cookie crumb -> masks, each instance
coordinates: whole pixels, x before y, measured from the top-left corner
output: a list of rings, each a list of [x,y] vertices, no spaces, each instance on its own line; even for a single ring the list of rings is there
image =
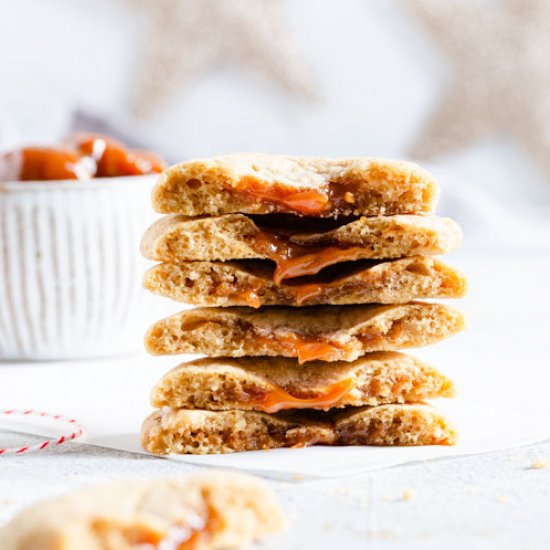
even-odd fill
[[[532,460],[531,467],[533,469],[550,469],[550,458],[546,457],[538,457]]]

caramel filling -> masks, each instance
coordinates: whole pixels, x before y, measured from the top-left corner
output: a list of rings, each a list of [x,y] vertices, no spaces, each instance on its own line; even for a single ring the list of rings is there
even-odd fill
[[[242,193],[258,199],[264,202],[280,206],[289,211],[304,215],[317,215],[328,214],[332,208],[340,209],[344,207],[347,211],[356,201],[356,186],[351,184],[343,184],[336,182],[330,182],[324,188],[298,191],[294,189],[280,185],[265,186],[253,178],[243,178],[235,189]]]
[[[345,347],[335,342],[316,337],[303,336],[292,333],[282,336],[273,334],[270,337],[254,334],[253,338],[267,346],[272,347],[274,341],[291,350],[293,356],[297,357],[300,364],[316,360],[331,361],[341,360],[343,352],[347,351]]]
[[[276,263],[276,267],[273,278],[276,285],[280,285],[283,280],[316,274],[326,267],[345,261],[354,261],[362,258],[365,251],[362,247],[341,248],[337,246],[319,247],[310,247],[292,243],[288,238],[266,230],[261,230],[254,236],[253,247],[257,253],[264,255]]]
[[[192,514],[185,523],[177,523],[171,526],[167,531],[163,533],[141,527],[134,527],[127,529],[125,534],[128,541],[133,547],[140,548],[143,546],[153,549],[162,550],[194,550],[202,547],[207,542],[214,532],[221,528],[221,520],[217,514],[213,509],[209,508],[206,519],[197,514]]]
[[[279,286],[292,294],[299,307],[314,300],[329,290],[343,288],[350,284],[350,280],[358,274],[360,279],[368,280],[369,274],[363,272],[370,267],[377,265],[380,261],[358,259],[358,263],[344,262],[338,265],[329,265],[324,273],[319,273],[311,277],[305,277],[301,280],[288,280]],[[214,292],[216,296],[228,297],[234,300],[243,301],[250,307],[258,308],[264,304],[263,296],[266,290],[269,291],[268,285],[263,281],[257,281],[248,283],[243,282],[231,288],[217,289]]]
[[[341,346],[335,343],[314,338],[308,338],[293,334],[288,336],[288,340],[292,343],[295,349],[299,364],[315,360],[334,361],[341,358],[342,348]]]
[[[354,274],[361,273],[366,267],[376,265],[379,261],[369,261],[363,260],[358,264],[346,264],[343,266],[333,266],[331,272],[326,272],[308,280],[302,281],[298,284],[288,283],[287,288],[291,289],[296,301],[299,306],[311,301],[322,295],[330,289],[343,287]]]
[[[281,388],[275,388],[267,392],[262,396],[252,401],[253,404],[261,408],[265,412],[269,414],[288,409],[321,408],[330,408],[336,405],[353,387],[353,379],[345,379],[329,385],[325,391],[315,397],[309,398],[297,398]]]
[[[274,283],[279,284],[285,279],[295,278],[308,275],[314,275],[326,267],[342,262],[349,261],[355,261],[361,259],[364,254],[364,250],[357,247],[346,249],[340,249],[337,247],[331,246],[309,254],[294,258],[289,258],[279,261],[274,276]]]
[[[298,305],[302,305],[306,302],[314,299],[323,293],[331,285],[319,283],[312,283],[310,284],[306,284],[293,287],[294,294],[296,298]]]
[[[258,293],[258,288],[251,288],[239,293],[238,293],[236,297],[237,299],[242,298],[246,303],[250,307],[254,308],[258,308],[262,306],[262,301]]]
[[[292,442],[291,448],[303,448],[316,445],[335,445],[335,436],[330,429],[311,431],[305,435],[300,435],[300,432],[294,432],[291,437]]]
[[[141,175],[161,172],[164,167],[163,161],[154,153],[129,149],[116,140],[100,134],[78,133],[67,137],[60,145],[53,147],[28,147],[0,154],[0,181],[84,180],[95,178]]]

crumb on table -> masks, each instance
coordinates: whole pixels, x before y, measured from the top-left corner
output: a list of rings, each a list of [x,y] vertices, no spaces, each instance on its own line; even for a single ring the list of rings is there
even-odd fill
[[[550,457],[538,457],[534,458],[531,464],[531,468],[534,469],[549,469],[550,467]]]

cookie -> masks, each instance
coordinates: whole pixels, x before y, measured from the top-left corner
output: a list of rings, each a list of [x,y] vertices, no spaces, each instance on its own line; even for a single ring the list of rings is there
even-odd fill
[[[212,411],[163,408],[152,413],[145,421],[142,427],[142,444],[145,450],[155,454],[215,454],[289,447],[301,447],[313,445],[388,445],[392,446],[411,445],[450,445],[456,443],[456,432],[441,413],[428,404],[391,404],[374,407],[351,408],[343,412],[285,411],[274,414],[243,410]]]
[[[248,306],[281,305],[296,306],[329,304],[336,305],[377,303],[384,304],[403,303],[417,299],[458,298],[464,296],[466,289],[466,279],[461,272],[438,259],[427,257],[413,257],[389,261],[357,261],[330,267],[315,276],[296,279],[277,285],[273,282],[274,268],[268,262],[257,260],[246,260],[231,262],[184,262],[176,264],[162,263],[147,271],[144,278],[144,286],[152,292],[182,302],[203,306]]]
[[[300,308],[278,307],[274,306],[256,309],[247,307],[209,308],[199,308],[183,311],[155,323],[148,331],[145,338],[145,347],[151,354],[162,355],[188,353],[219,357],[266,356],[297,357],[300,363],[314,360],[333,361],[341,360],[351,361],[371,351],[404,349],[429,345],[455,334],[464,328],[465,322],[463,315],[456,309],[441,304],[421,302],[411,302],[404,304],[382,305],[315,306]]]
[[[210,472],[172,478],[127,481],[93,486],[34,505],[22,511],[0,531],[1,550],[115,550],[200,548],[204,550],[235,547],[247,544],[267,534],[279,531],[284,525],[283,515],[267,485],[252,476],[222,472]]]
[[[153,207],[160,213],[180,213],[187,216],[214,215],[233,213],[261,214],[278,213],[324,217],[428,213],[434,209],[438,194],[437,184],[430,174],[412,163],[374,158],[342,158],[338,159],[271,155],[255,153],[239,153],[193,160],[172,166],[162,174],[152,194]]]
[[[326,410],[351,406],[373,406],[388,403],[416,402],[438,397],[453,397],[454,389],[451,381],[432,367],[413,357],[395,352],[374,352],[352,362],[311,362],[303,366],[298,365],[296,360],[281,357],[201,359],[182,364],[165,374],[154,387],[151,394],[151,404],[158,408],[167,406],[173,408],[219,410],[250,410],[272,413],[290,409],[313,409]]]

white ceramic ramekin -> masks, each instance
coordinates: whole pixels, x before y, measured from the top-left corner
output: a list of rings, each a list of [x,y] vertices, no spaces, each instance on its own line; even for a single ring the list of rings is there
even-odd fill
[[[157,176],[135,176],[92,180],[84,182],[72,181],[18,182],[0,183],[0,360],[42,360],[96,357],[129,353],[142,349],[143,336],[147,326],[165,314],[163,300],[149,295],[142,287],[142,275],[149,264],[139,256],[139,242],[145,230],[155,217],[150,204],[150,192]]]

